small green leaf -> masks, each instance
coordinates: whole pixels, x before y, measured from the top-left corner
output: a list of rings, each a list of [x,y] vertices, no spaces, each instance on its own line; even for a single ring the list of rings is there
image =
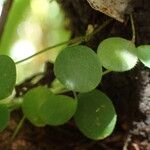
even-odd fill
[[[54,66],[54,70],[55,74],[59,81],[63,84],[69,89],[74,91],[83,92],[91,91],[92,90],[100,83],[102,75],[102,68],[98,59],[97,55],[89,48],[85,46],[80,46],[82,45],[78,46],[67,47],[64,49],[62,51],[58,56],[56,59]]]
[[[103,93],[97,90],[95,90],[88,93],[79,94],[78,97],[78,105],[77,110],[75,116],[75,121],[78,127],[83,134],[88,137],[88,138],[97,140],[106,138],[108,136],[111,134],[115,126],[116,122],[116,113],[112,103],[110,99]]]
[[[41,117],[47,124],[57,126],[57,125],[61,125],[67,122],[74,114],[76,110],[77,105],[77,101],[70,97],[66,96],[59,95],[59,96],[54,95],[54,96],[49,98],[41,107],[40,111],[40,115]]]
[[[5,98],[9,96],[9,94],[10,96],[14,88],[16,80],[16,67],[14,61],[9,57],[5,55],[0,55],[0,100]]]
[[[118,71],[120,72],[129,70],[133,68],[136,64],[138,60],[137,56],[137,52],[135,46],[131,41],[118,37],[113,37],[106,39],[101,42],[99,46],[97,51],[98,55],[99,58],[102,65],[103,66],[107,69],[113,71]]]
[[[150,68],[150,45],[142,45],[137,48],[138,53],[138,57],[142,63],[146,66]]]
[[[44,87],[39,87],[31,90],[26,94],[25,94],[22,106],[22,109],[24,114],[31,123],[37,126],[44,126],[45,124],[45,122],[40,118],[40,114],[39,110],[41,106],[46,100],[51,98],[53,94],[52,94],[48,88]]]
[[[5,105],[0,105],[0,132],[1,132],[6,128],[10,118],[10,113],[8,109]]]

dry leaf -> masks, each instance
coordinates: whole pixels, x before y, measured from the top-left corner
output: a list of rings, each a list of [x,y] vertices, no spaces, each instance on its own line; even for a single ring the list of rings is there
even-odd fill
[[[87,0],[93,9],[94,8],[96,10],[97,10],[113,18],[114,18],[119,21],[122,22],[124,21],[124,14],[125,14],[131,0]]]

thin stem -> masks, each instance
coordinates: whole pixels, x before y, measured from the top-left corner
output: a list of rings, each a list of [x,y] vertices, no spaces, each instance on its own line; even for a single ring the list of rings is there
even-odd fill
[[[16,99],[12,98],[8,98],[10,99],[5,99],[0,101],[0,105],[5,105],[11,110],[12,110],[16,109],[20,107],[23,101],[21,98]]]
[[[18,98],[17,99],[13,99],[10,101],[11,102],[7,104],[8,108],[12,111],[17,109],[21,107],[23,100],[24,99]]]
[[[92,37],[99,32],[109,24],[114,20],[112,19],[108,19],[110,20],[105,21],[102,25],[93,31],[93,32],[86,36],[89,36],[90,39]]]
[[[0,105],[8,105],[10,103],[11,99],[4,99],[0,101]]]
[[[19,131],[23,125],[23,124],[25,120],[25,116],[23,116],[16,128],[11,138],[11,140],[12,142],[17,135]]]
[[[77,101],[77,98],[78,100],[76,92],[74,90],[73,93],[74,97]]]
[[[105,70],[102,74],[103,76],[113,71],[109,70]]]
[[[109,20],[105,22],[98,28],[93,32],[87,35],[78,37],[68,41],[65,41],[61,43],[57,44],[53,46],[48,47],[30,56],[15,63],[17,64],[21,63],[36,56],[41,54],[52,49],[66,44],[70,44],[70,45],[80,42],[87,41],[97,33],[100,31],[109,24],[112,20],[111,18],[110,20]]]
[[[13,0],[6,0],[6,2],[4,2],[2,12],[0,18],[0,41],[2,36],[2,35],[4,31],[5,26],[7,21],[7,19],[9,15],[9,13],[13,3]]]
[[[134,15],[130,14],[130,18],[132,29],[132,42],[135,43],[136,35],[134,21],[133,16]]]
[[[69,43],[71,41],[67,41],[60,43],[50,47],[48,47],[30,56],[26,58],[16,62],[15,64],[18,64],[23,62],[34,57],[47,51],[60,46],[64,45]]]

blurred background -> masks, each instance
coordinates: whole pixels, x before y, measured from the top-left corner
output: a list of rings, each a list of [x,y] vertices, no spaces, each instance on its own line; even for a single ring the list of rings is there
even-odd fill
[[[3,35],[0,41],[0,54],[8,55],[16,62],[32,55],[41,50],[47,47],[69,40],[70,36],[70,32],[66,28],[67,23],[68,25],[68,20],[64,16],[64,15],[59,6],[55,0],[14,0],[12,7],[10,11]],[[27,77],[29,77],[34,74],[43,70],[44,66],[44,62],[49,61],[54,63],[55,59],[59,52],[65,45],[51,50],[26,61],[17,65],[17,83],[21,82]],[[4,0],[0,0],[0,14],[2,9]]]

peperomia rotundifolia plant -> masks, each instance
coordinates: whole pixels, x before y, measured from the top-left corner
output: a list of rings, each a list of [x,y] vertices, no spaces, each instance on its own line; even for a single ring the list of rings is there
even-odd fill
[[[45,86],[39,86],[32,89],[23,95],[19,100],[15,98],[15,94],[12,94],[15,87],[16,77],[16,65],[40,53],[38,53],[28,58],[15,63],[10,57],[3,55],[0,56],[0,105],[0,131],[3,131],[7,126],[10,116],[10,112],[21,107],[24,115],[13,136],[13,138],[26,117],[34,126],[46,126],[44,125],[56,126],[61,125],[67,122],[72,118],[74,118],[76,124],[80,131],[86,136],[91,139],[97,140],[106,138],[108,136],[112,133],[115,127],[117,119],[117,115],[112,102],[109,97],[97,88],[97,87],[101,82],[103,75],[111,71],[120,72],[128,71],[134,68],[138,62],[139,59],[145,66],[150,67],[150,45],[143,45],[136,47],[134,43],[134,37],[131,41],[120,37],[110,37],[100,42],[96,53],[90,48],[84,45],[78,45],[68,46],[61,51],[54,62],[54,73],[56,78],[49,88]],[[59,45],[68,43],[71,44],[76,44],[88,39],[93,36],[102,28],[106,26],[109,22],[104,24],[97,30],[88,35],[71,40],[46,49],[41,52],[44,52]],[[63,95],[64,91],[72,91],[74,95],[74,98],[69,96]],[[107,71],[103,71],[103,66]]]

